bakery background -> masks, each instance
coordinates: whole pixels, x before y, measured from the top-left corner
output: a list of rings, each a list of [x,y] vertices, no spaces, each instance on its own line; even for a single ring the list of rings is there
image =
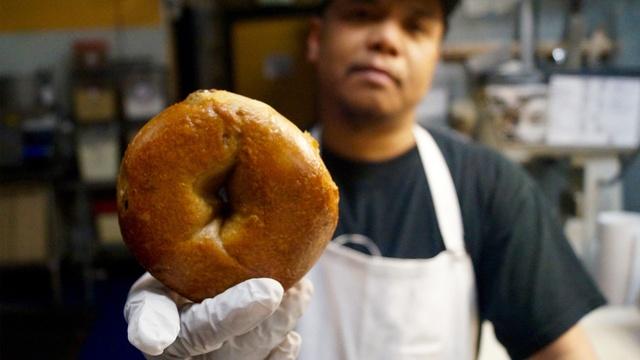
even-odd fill
[[[314,112],[313,75],[304,58],[304,37],[314,1],[134,0],[83,1],[3,0],[0,4],[0,284],[0,358],[31,358],[142,359],[141,355],[127,343],[122,307],[129,286],[142,272],[121,244],[115,211],[115,179],[120,158],[128,140],[153,114],[197,88],[225,88],[265,101],[304,128],[311,125]],[[572,244],[612,304],[587,320],[598,351],[612,359],[640,353],[640,316],[637,309],[640,291],[640,165],[638,150],[640,138],[640,0],[597,1],[593,0],[468,0],[454,15],[432,91],[420,105],[420,121],[426,125],[449,128],[469,138],[493,146],[528,169],[556,207]],[[482,356],[494,360],[505,356],[499,346],[486,339]]]

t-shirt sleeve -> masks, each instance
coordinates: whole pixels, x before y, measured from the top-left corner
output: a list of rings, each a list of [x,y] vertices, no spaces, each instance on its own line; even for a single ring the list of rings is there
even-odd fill
[[[520,168],[495,153],[479,180],[485,192],[484,222],[478,281],[480,311],[482,316],[493,323],[497,338],[507,349],[511,357],[518,359],[527,357],[552,342],[579,321],[584,315],[604,303],[604,299],[576,256],[565,237],[556,212],[533,181]]]

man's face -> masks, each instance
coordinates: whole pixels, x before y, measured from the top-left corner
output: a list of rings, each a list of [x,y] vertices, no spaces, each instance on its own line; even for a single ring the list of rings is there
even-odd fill
[[[443,12],[439,0],[368,0],[335,0],[328,7],[323,18],[314,24],[309,39],[309,59],[316,64],[322,95],[331,98],[347,111],[365,118],[390,118],[412,111],[428,89],[438,60],[440,46],[444,30]]]

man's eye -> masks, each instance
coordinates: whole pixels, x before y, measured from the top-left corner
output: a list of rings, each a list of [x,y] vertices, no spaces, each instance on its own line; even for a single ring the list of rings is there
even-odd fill
[[[421,24],[413,22],[406,24],[405,27],[410,33],[422,33],[426,31],[426,30]]]
[[[409,33],[417,35],[427,35],[431,34],[434,30],[434,25],[429,23],[425,21],[410,21],[405,24],[405,28]]]

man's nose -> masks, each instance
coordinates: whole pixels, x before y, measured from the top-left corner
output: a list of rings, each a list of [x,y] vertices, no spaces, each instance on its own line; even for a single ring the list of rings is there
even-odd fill
[[[367,40],[367,46],[369,50],[382,53],[393,56],[397,56],[400,52],[400,48],[403,34],[401,26],[394,19],[386,19],[379,22],[370,29]]]

